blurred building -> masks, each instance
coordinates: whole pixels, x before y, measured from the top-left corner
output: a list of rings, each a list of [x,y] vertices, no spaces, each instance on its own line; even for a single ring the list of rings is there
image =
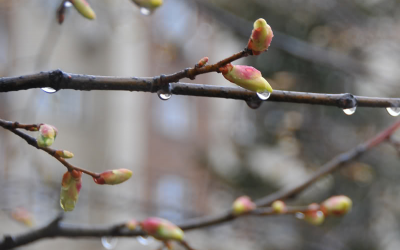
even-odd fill
[[[255,199],[277,190],[297,184],[335,155],[353,147],[395,120],[382,109],[358,108],[354,115],[348,116],[335,107],[266,102],[258,109],[250,109],[245,102],[221,99],[175,96],[165,102],[151,93],[104,91],[87,92],[64,90],[50,95],[38,89],[0,94],[0,118],[25,123],[50,123],[60,130],[53,148],[71,150],[76,156],[69,162],[96,172],[118,168],[129,168],[135,173],[128,182],[115,186],[99,186],[86,176],[76,209],[66,215],[65,222],[95,225],[116,223],[134,218],[139,220],[149,216],[159,216],[178,223],[190,218],[217,213],[228,208],[237,196],[246,194]],[[327,93],[351,92],[356,95],[396,97],[400,94],[398,83],[398,29],[400,4],[396,1],[293,1],[289,0],[271,1],[197,1],[165,0],[165,4],[150,16],[141,15],[139,9],[128,0],[89,1],[98,16],[95,21],[86,20],[72,8],[68,8],[64,24],[56,23],[55,12],[61,1],[41,0],[0,0],[0,76],[15,76],[60,68],[66,72],[99,75],[124,76],[151,76],[172,73],[193,65],[206,55],[214,63],[242,49],[246,45],[255,19],[263,16],[273,28],[275,36],[269,52],[237,61],[258,68],[276,89]],[[344,170],[322,179],[290,203],[307,204],[321,201],[333,194],[346,194],[354,200],[354,211],[343,219],[329,219],[322,227],[314,227],[292,217],[245,218],[218,226],[187,232],[188,241],[197,249],[398,249],[400,206],[398,194],[399,159],[394,148],[387,144],[375,149],[351,164]],[[10,212],[17,207],[24,207],[33,213],[37,225],[43,225],[60,212],[59,201],[60,184],[65,168],[45,153],[36,150],[8,131],[0,130],[0,234],[16,234],[29,229],[10,218]],[[100,239],[50,239],[27,245],[25,249],[100,249]],[[198,76],[194,83],[232,86],[217,73]],[[148,247],[132,239],[120,239],[115,249],[153,249],[159,246],[153,242]]]

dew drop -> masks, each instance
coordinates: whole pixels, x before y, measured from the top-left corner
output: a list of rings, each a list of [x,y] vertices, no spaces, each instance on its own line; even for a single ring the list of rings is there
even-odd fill
[[[343,111],[346,115],[350,115],[354,114],[356,110],[356,106],[354,106],[354,107],[346,109],[343,109]]]
[[[149,236],[145,237],[141,236],[139,236],[136,238],[139,243],[143,245],[147,245],[151,244],[154,240],[154,238]]]
[[[166,93],[158,93],[158,96],[160,99],[165,101],[170,99],[172,96],[172,94]]]
[[[386,109],[387,111],[390,115],[395,117],[400,115],[400,107],[387,107]]]
[[[107,249],[114,249],[116,246],[118,242],[118,238],[108,237],[102,237],[101,240],[101,242],[104,248]]]
[[[72,6],[72,3],[68,1],[67,0],[64,4],[64,7],[68,8]]]
[[[298,211],[295,215],[296,218],[300,219],[304,219],[305,215],[303,213],[299,212]]]
[[[44,92],[52,94],[53,93],[57,92],[58,91],[54,89],[49,87],[45,87],[40,89],[44,91]]]
[[[263,101],[268,99],[270,97],[271,93],[267,91],[262,91],[264,92],[257,92],[258,97],[262,100],[263,100]]]
[[[246,104],[252,109],[258,109],[261,105],[262,103],[263,102],[258,99],[256,100],[252,99],[250,100],[246,100]]]
[[[140,13],[144,15],[146,15],[146,16],[151,14],[151,10],[147,8],[143,7],[140,8]]]

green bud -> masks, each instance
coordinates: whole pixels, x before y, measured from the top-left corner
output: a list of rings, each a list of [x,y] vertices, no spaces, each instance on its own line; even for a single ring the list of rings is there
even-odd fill
[[[83,16],[88,19],[95,19],[96,17],[95,13],[86,0],[69,0],[73,5],[78,12]]]
[[[67,171],[63,176],[62,183],[60,198],[60,205],[64,210],[65,211],[72,211],[74,208],[77,202],[79,197],[79,193],[82,185],[82,181],[81,176],[82,176],[82,172],[76,170],[70,171],[72,172]]]

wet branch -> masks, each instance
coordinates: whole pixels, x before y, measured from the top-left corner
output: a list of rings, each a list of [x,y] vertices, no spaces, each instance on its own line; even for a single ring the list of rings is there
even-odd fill
[[[21,76],[0,78],[0,92],[6,92],[48,87],[52,88],[57,91],[62,89],[81,90],[85,91],[96,90],[108,90],[131,91],[149,92],[154,93],[160,91],[169,92],[175,95],[197,96],[232,99],[243,100],[247,102],[254,102],[259,104],[262,102],[257,96],[255,92],[236,87],[223,87],[211,85],[178,82],[185,78],[194,79],[197,75],[214,72],[219,73],[219,68],[224,65],[244,57],[248,56],[250,52],[245,49],[244,50],[214,64],[201,67],[188,68],[169,75],[162,75],[154,77],[123,77],[86,75],[67,73],[60,70],[56,70]],[[400,98],[387,98],[356,96],[348,93],[340,94],[329,94],[287,91],[274,90],[268,101],[335,106],[343,109],[355,107],[400,107]]]
[[[124,227],[124,224],[118,224],[110,226],[101,227],[74,225],[61,223],[61,217],[58,218],[46,226],[27,233],[16,236],[5,236],[0,243],[0,249],[9,249],[24,245],[40,239],[58,237],[76,238],[89,237],[117,236],[120,237],[134,237],[146,234],[139,229],[131,231]],[[272,201],[289,199],[294,197],[322,177],[336,170],[352,160],[366,152],[370,149],[389,139],[394,132],[400,128],[400,119],[398,121],[369,140],[361,144],[350,150],[335,157],[324,165],[309,178],[301,184],[297,186],[270,194],[254,202],[260,207],[247,215],[274,215],[270,208],[259,208],[261,207],[271,205]],[[228,210],[218,215],[207,216],[191,219],[178,225],[181,229],[186,230],[196,229],[219,224],[233,220],[237,218],[232,214],[232,210]],[[287,214],[291,214],[307,208],[297,208],[289,209]]]

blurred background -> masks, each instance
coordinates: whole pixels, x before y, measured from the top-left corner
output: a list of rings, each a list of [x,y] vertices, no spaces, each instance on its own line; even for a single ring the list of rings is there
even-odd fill
[[[395,121],[383,108],[359,108],[352,116],[346,116],[340,108],[299,104],[265,102],[259,109],[251,109],[242,101],[196,97],[174,96],[167,101],[160,100],[156,94],[132,92],[62,90],[52,95],[38,89],[0,94],[0,118],[23,123],[50,123],[60,130],[53,148],[72,151],[76,156],[69,161],[77,166],[98,172],[116,168],[129,168],[135,173],[128,182],[115,186],[98,186],[85,174],[79,201],[74,211],[66,214],[65,222],[89,225],[120,223],[133,218],[140,220],[150,216],[159,216],[178,223],[194,217],[216,214],[229,208],[236,197],[245,194],[255,199],[283,188],[288,188],[301,182],[332,157],[354,147]],[[255,20],[263,16],[271,26],[275,35],[268,53],[239,60],[237,64],[251,65],[259,69],[275,89],[327,93],[346,93],[382,97],[400,97],[400,2],[396,0],[177,0],[164,0],[164,5],[147,17],[130,0],[88,0],[98,17],[93,21],[84,19],[72,8],[68,8],[64,23],[60,26],[56,20],[56,12],[61,0],[0,0],[0,76],[15,76],[60,68],[66,72],[118,76],[150,76],[172,73],[193,65],[206,55],[214,63],[241,50],[246,46]],[[343,194],[352,198],[354,206],[351,213],[342,218],[328,218],[322,226],[316,227],[290,216],[270,217],[247,217],[225,224],[186,232],[187,241],[196,249],[283,249],[400,249],[400,158],[393,146],[384,143],[342,169],[316,183],[288,204],[301,205],[322,201],[334,194]],[[54,159],[30,146],[8,131],[0,129],[0,235],[21,233],[30,230],[9,215],[15,208],[22,207],[33,214],[35,226],[45,225],[60,212],[59,199],[61,178],[66,169]],[[104,249],[100,239],[58,239],[37,241],[20,249]],[[124,238],[119,240],[114,249],[156,249],[160,245],[155,242]],[[233,86],[220,75],[213,73],[196,77],[194,83]],[[113,245],[116,240],[106,239]]]

